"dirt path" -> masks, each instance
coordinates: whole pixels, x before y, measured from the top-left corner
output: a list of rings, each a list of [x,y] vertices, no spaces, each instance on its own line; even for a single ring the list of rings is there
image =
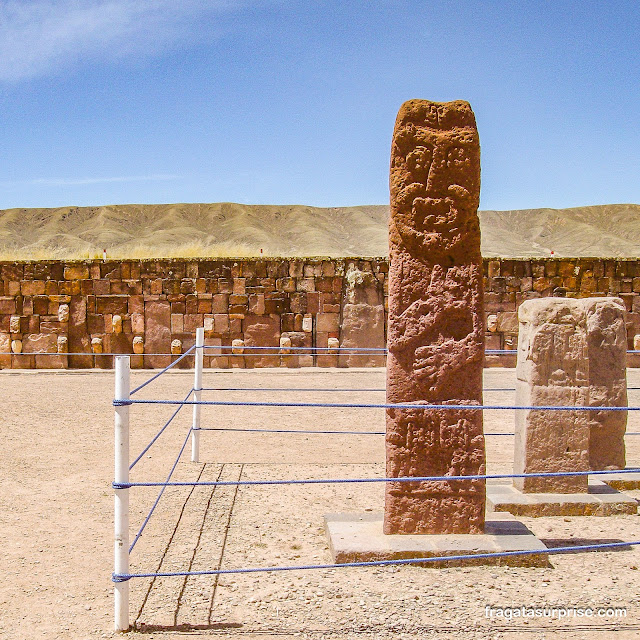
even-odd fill
[[[348,638],[612,638],[636,638],[640,633],[640,549],[630,551],[554,556],[550,570],[497,567],[430,569],[415,567],[351,569],[137,580],[131,581],[131,614],[139,629],[132,637],[167,639],[205,636],[246,639],[271,637]],[[113,372],[1,372],[4,415],[0,459],[0,530],[4,578],[0,583],[0,638],[80,639],[112,637],[112,523]],[[381,510],[383,486],[375,485],[168,488],[132,555],[132,571],[164,571],[266,566],[331,562],[321,519],[326,512]],[[187,480],[354,477],[384,475],[383,437],[378,435],[344,436],[218,432],[202,433],[201,464],[191,464],[184,455],[174,478]],[[203,426],[216,427],[384,431],[383,410],[203,408]],[[206,387],[270,387],[383,389],[383,370],[249,370],[205,373]],[[638,515],[603,518],[556,518],[522,519],[549,546],[638,538]],[[491,620],[485,617],[485,606],[626,606],[628,616],[620,620],[585,618],[569,620]],[[190,425],[190,410],[185,410],[134,470],[131,479],[164,480]],[[168,406],[133,407],[131,455],[140,452],[172,412]],[[142,392],[148,398],[183,398],[192,382],[189,372],[175,372],[163,377]],[[487,437],[488,472],[511,470],[513,437]],[[299,392],[292,397],[305,400],[383,401],[383,391],[363,391],[348,393]],[[131,530],[137,531],[155,497],[155,489],[131,491]],[[291,400],[292,393],[210,391],[209,398]],[[486,412],[486,433],[514,430],[510,412]],[[486,387],[513,388],[513,370],[486,370]],[[629,465],[640,462],[640,436],[627,436]],[[510,403],[513,392],[486,391],[486,404]],[[631,413],[628,431],[640,431],[640,414]],[[629,370],[629,386],[640,386],[640,370]],[[132,373],[133,385],[145,380],[149,372]],[[640,405],[640,391],[630,391],[630,405]]]

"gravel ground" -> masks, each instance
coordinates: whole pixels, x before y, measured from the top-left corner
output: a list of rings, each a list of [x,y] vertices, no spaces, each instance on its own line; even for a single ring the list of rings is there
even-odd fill
[[[356,568],[180,578],[131,580],[131,617],[137,627],[130,637],[167,639],[206,636],[234,638],[507,638],[637,638],[640,634],[640,548],[630,550],[553,556],[551,569],[480,567],[438,569],[423,567]],[[5,415],[0,456],[0,538],[4,546],[4,579],[0,584],[0,638],[82,639],[112,636],[112,570],[113,372],[22,372],[0,371]],[[341,485],[168,488],[132,555],[132,571],[165,571],[323,563],[331,562],[323,526],[323,514],[338,511],[382,510],[383,484]],[[384,468],[383,436],[261,434],[211,431],[202,434],[201,464],[190,463],[186,454],[177,465],[175,480],[310,478],[383,476]],[[383,410],[205,407],[202,426],[384,431]],[[237,370],[205,373],[205,387],[384,388],[383,370]],[[637,539],[638,516],[520,519],[549,546]],[[131,480],[164,480],[182,444],[191,419],[187,408],[134,469]],[[625,618],[503,619],[486,617],[486,607],[626,607]],[[363,391],[348,393],[210,391],[207,398],[330,401],[384,401],[383,391]],[[131,454],[138,454],[172,412],[169,406],[144,406],[131,408]],[[183,398],[192,382],[189,372],[171,372],[140,392],[146,398]],[[512,466],[513,437],[487,437],[488,472],[509,472]],[[136,532],[157,495],[157,489],[131,490],[131,530]],[[513,431],[513,414],[489,410],[485,415],[485,433]],[[490,369],[485,372],[486,388],[513,388],[514,370]],[[640,437],[627,436],[628,465],[640,463]],[[487,391],[486,404],[512,402],[512,391]],[[628,431],[640,431],[640,414],[631,412]],[[629,386],[640,386],[640,370],[629,370]],[[134,386],[150,376],[149,372],[132,373]],[[640,391],[631,390],[630,404],[640,406]],[[627,492],[640,500],[640,491]]]

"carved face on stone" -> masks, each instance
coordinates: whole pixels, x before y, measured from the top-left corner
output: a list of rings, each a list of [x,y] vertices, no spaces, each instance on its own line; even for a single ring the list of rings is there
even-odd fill
[[[478,137],[473,114],[467,103],[462,102],[442,103],[410,102],[398,115],[392,153],[391,180],[392,207],[391,216],[391,242],[396,232],[401,242],[413,253],[422,254],[427,251],[440,261],[462,249],[461,244],[467,233],[474,232],[478,224],[477,215],[480,174]]]

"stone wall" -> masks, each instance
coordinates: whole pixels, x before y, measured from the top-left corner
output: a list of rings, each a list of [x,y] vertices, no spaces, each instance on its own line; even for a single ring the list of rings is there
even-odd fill
[[[361,334],[367,337],[367,347],[384,345],[384,331],[367,332],[353,315],[379,319],[386,304],[388,263],[384,258],[366,259],[316,259],[164,260],[0,263],[0,368],[63,368],[112,367],[112,358],[101,353],[146,353],[132,358],[133,367],[156,367],[168,364],[172,356],[155,356],[150,353],[181,353],[193,345],[196,327],[205,327],[206,343],[212,347],[231,346],[236,340],[236,356],[228,356],[228,351],[210,351],[205,364],[213,367],[379,365],[380,358],[350,360],[329,352],[316,356],[251,352],[251,347],[283,345],[327,348],[346,343],[353,347]],[[523,300],[563,293],[572,297],[619,295],[626,303],[630,350],[634,335],[640,334],[640,260],[491,260],[485,260],[485,314],[487,318],[487,349],[515,349],[517,345],[517,307]],[[513,356],[487,356],[487,364],[512,364]],[[366,290],[353,293],[350,282],[365,283]],[[371,276],[350,278],[344,275],[355,270]]]

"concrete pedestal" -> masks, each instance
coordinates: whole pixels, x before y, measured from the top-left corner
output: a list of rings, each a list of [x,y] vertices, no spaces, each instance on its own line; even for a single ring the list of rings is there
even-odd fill
[[[636,500],[615,490],[612,486],[594,478],[588,478],[588,493],[524,493],[517,489],[508,481],[488,481],[486,487],[487,510],[491,512],[508,512],[517,516],[539,517],[544,516],[605,516],[621,514],[636,514],[638,505]]]
[[[546,549],[545,545],[522,524],[509,514],[488,514],[484,534],[430,534],[422,535],[404,534],[384,535],[383,530],[383,513],[366,513],[329,514],[325,516],[325,526],[333,559],[336,564],[353,562],[466,555],[524,550],[533,552],[527,555],[465,560],[416,563],[417,566],[432,567],[481,565],[500,565],[538,567],[550,567],[548,554],[535,552]]]
[[[614,489],[619,490],[633,490],[640,489],[640,472],[634,473],[614,473],[598,476],[599,479]],[[629,468],[640,468],[640,465],[634,464],[627,467]]]

